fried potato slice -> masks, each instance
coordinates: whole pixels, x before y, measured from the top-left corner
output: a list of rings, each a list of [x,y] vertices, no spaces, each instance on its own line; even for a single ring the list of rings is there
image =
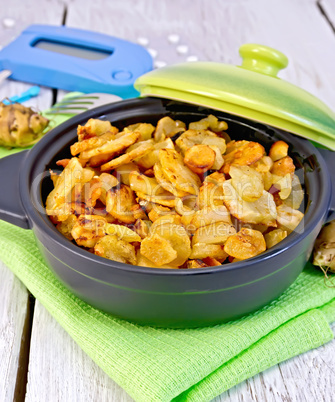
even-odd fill
[[[277,211],[275,202],[273,197],[271,194],[264,190],[262,196],[253,202],[248,202],[243,200],[233,186],[230,179],[222,183],[223,195],[223,202],[233,216],[245,223],[257,224],[260,223],[269,226],[276,226]]]
[[[159,152],[159,158],[164,174],[173,185],[177,188],[182,191],[192,194],[197,194],[198,190],[200,186],[201,182],[198,176],[194,173],[186,166],[184,164],[182,156],[174,150],[168,149],[160,149]]]
[[[265,150],[263,146],[259,143],[251,141],[236,141],[227,149],[227,153],[224,155],[224,159],[223,172],[227,174],[229,173],[230,167],[231,165],[248,166],[256,162],[262,158],[265,154]]]
[[[292,190],[292,180],[291,173],[288,173],[284,176],[282,176],[272,175],[273,185],[280,190],[279,195],[281,200],[284,200],[288,198]]]
[[[62,159],[57,161],[56,164],[58,166],[62,166],[64,168],[67,166],[70,161],[70,159],[68,158],[66,159]]]
[[[134,246],[127,242],[123,240],[118,239],[118,237],[113,235],[106,235],[97,242],[94,247],[94,253],[99,256],[115,261],[128,264],[136,265],[136,255]]]
[[[262,174],[257,171],[251,167],[247,166],[233,166],[230,166],[229,173],[231,177],[231,183],[240,196],[243,200],[249,202],[253,202],[260,198],[263,194],[264,188],[264,184]]]
[[[293,209],[290,207],[284,204],[283,204],[277,207],[277,221],[279,224],[281,228],[286,229],[288,233],[290,233],[294,231],[303,218],[304,214],[298,210]]]
[[[137,147],[114,159],[109,162],[102,165],[101,167],[101,171],[106,171],[115,169],[122,165],[127,164],[133,161],[138,158],[142,157],[153,149],[153,146],[151,140],[147,140],[149,141],[144,141],[139,143]]]
[[[190,224],[197,228],[218,222],[223,222],[231,224],[231,217],[229,212],[224,205],[220,205],[213,208],[206,206],[200,210],[195,212],[192,217]]]
[[[146,213],[142,207],[138,204],[135,204],[131,209],[131,211],[133,215],[136,220],[140,219],[144,219],[147,220],[148,218],[148,217]]]
[[[46,201],[46,210],[48,215],[58,215],[57,208],[61,207],[65,203],[71,202],[71,193],[76,184],[82,185],[88,182],[92,179],[94,175],[94,171],[86,168],[83,168],[78,159],[79,158],[72,158],[68,164],[59,176],[55,187],[49,194]]]
[[[140,137],[140,132],[131,132],[127,133],[121,137],[114,140],[109,141],[101,146],[96,147],[94,148],[80,153],[80,157],[83,159],[89,159],[95,156],[99,156],[106,155],[110,158],[124,150],[137,141]]]
[[[218,185],[224,182],[226,179],[224,174],[219,172],[215,172],[211,174],[205,177],[207,178],[204,179],[204,183],[213,183],[216,185]]]
[[[252,167],[257,171],[261,173],[265,173],[269,172],[273,165],[273,160],[268,156],[263,156],[263,157],[253,164],[250,166]]]
[[[56,227],[58,231],[64,235],[67,239],[72,240],[73,240],[73,237],[71,233],[72,230],[77,221],[77,219],[76,215],[72,214],[64,221],[59,223],[58,223]]]
[[[286,238],[288,234],[287,231],[280,229],[275,229],[265,234],[264,236],[266,243],[267,249],[268,249],[274,246],[280,242],[285,238]]]
[[[156,265],[151,261],[145,257],[138,251],[137,256],[137,265],[139,266],[156,268],[169,269],[178,269],[178,267],[176,267],[168,265],[164,265],[158,266]]]
[[[164,173],[164,171],[159,161],[155,163],[154,168],[154,174],[157,181],[160,185],[160,186],[174,195],[174,196],[179,197],[183,197],[188,195],[189,193],[186,192],[178,189],[172,184]]]
[[[152,208],[150,210],[148,214],[149,219],[153,222],[162,216],[171,215],[175,214],[174,213],[172,209],[167,207],[162,206],[157,204],[152,204]]]
[[[175,209],[176,213],[177,213],[182,216],[187,216],[194,215],[195,212],[197,208],[196,207],[196,200],[197,200],[196,196],[192,195],[189,195],[182,198],[177,198],[176,201]]]
[[[224,251],[229,255],[240,260],[244,260],[255,256],[261,253],[266,250],[266,243],[264,238],[261,232],[252,229],[246,228],[242,228],[239,232],[229,237],[226,242],[224,247]]]
[[[100,119],[96,119],[90,118],[84,126],[79,125],[77,129],[78,140],[83,141],[90,138],[99,136],[107,132],[113,132],[115,135],[118,131],[117,127],[113,127],[109,121],[104,121]]]
[[[274,162],[287,156],[288,156],[288,151],[289,145],[285,142],[281,140],[279,141],[277,141],[273,144],[272,145],[269,152],[269,156]]]
[[[80,141],[77,142],[70,146],[70,150],[72,155],[74,156],[87,150],[94,148],[101,147],[109,141],[111,141],[115,139],[115,134],[119,131],[114,127],[113,126],[114,131],[109,131],[99,136],[93,137]]]
[[[202,119],[199,121],[195,122],[191,122],[189,125],[189,129],[198,130],[209,129],[215,132],[218,132],[223,131],[228,129],[228,124],[224,121],[219,121],[217,117],[213,115],[208,115],[207,117]]]
[[[155,130],[155,128],[152,124],[148,123],[136,123],[126,127],[124,130],[126,132],[132,132],[136,131],[140,133],[140,141],[145,141],[151,139],[153,134]]]
[[[292,174],[295,172],[295,166],[291,157],[287,156],[284,157],[276,161],[275,161],[271,169],[271,173],[278,176],[284,176],[289,173]]]
[[[204,174],[207,170],[211,169],[215,161],[216,154],[213,149],[206,145],[198,144],[200,145],[195,145],[187,150],[184,157],[184,163],[188,166],[190,170],[197,174]]]
[[[171,137],[178,133],[182,131],[185,131],[186,126],[184,122],[178,120],[174,120],[170,117],[169,116],[165,116],[158,121],[154,135],[154,138],[156,142],[160,142],[161,141],[165,138],[167,137]]]
[[[118,237],[118,239],[120,239],[130,243],[135,242],[140,242],[141,238],[136,232],[129,228],[125,226],[116,224],[111,224],[107,223],[105,227],[105,231],[107,235],[114,235]]]
[[[175,207],[176,202],[176,198],[172,194],[167,191],[162,192],[158,195],[153,196],[137,191],[137,195],[139,199],[145,200],[155,204],[159,204],[163,206],[170,207]]]
[[[105,230],[107,222],[103,217],[94,215],[80,215],[78,218],[71,231],[71,235],[78,245],[85,247],[90,248],[94,247],[98,240],[105,236]]]
[[[235,227],[233,225],[223,222],[218,222],[208,225],[199,227],[196,231],[192,239],[192,245],[199,243],[214,244],[223,244],[227,241],[228,237],[236,233]]]
[[[156,233],[155,233],[150,236],[143,239],[140,249],[141,254],[158,266],[165,265],[169,263],[177,258],[177,252],[172,247],[169,241],[162,237]]]
[[[195,145],[201,144],[210,146],[214,146],[218,147],[222,155],[226,149],[226,144],[225,140],[213,132],[209,130],[197,130],[189,129],[182,134],[175,142],[177,146],[181,151],[184,156],[186,152],[189,148]]]
[[[100,178],[98,177],[94,177],[90,182],[86,183],[82,186],[81,185],[80,198],[81,203],[85,203],[87,208],[92,208],[95,206],[98,199],[101,198],[102,192],[102,183]],[[76,202],[77,200],[76,195],[75,198]]]
[[[106,210],[115,218],[122,222],[127,223],[134,223],[136,219],[135,218],[132,212],[132,207],[137,204],[135,200],[134,192],[130,188],[130,187],[125,185],[121,185],[120,188],[112,189],[107,192],[106,201]]]
[[[145,220],[137,219],[134,225],[134,229],[137,234],[143,239],[149,235],[150,227],[150,223],[152,222]]]
[[[159,150],[162,149],[174,149],[174,145],[171,139],[167,138],[166,140],[153,144],[153,149],[145,155],[139,159],[138,158],[137,164],[143,168],[148,169],[153,167],[159,160]]]
[[[169,241],[173,249],[177,252],[177,256],[174,260],[169,263],[169,265],[177,267],[183,265],[188,258],[191,252],[191,245],[189,237],[184,227],[180,225],[176,225],[171,223],[164,224],[158,225],[151,229],[151,234],[157,234],[165,239]]]
[[[225,246],[216,244],[200,243],[195,243],[197,244],[193,244],[191,253],[189,258],[192,259],[200,259],[200,260],[207,257],[211,257],[216,259],[221,262],[223,262],[228,256],[228,254],[224,251],[224,247]]]
[[[222,186],[218,186],[213,183],[210,183],[206,182],[200,187],[199,192],[197,199],[197,205],[199,209],[202,209],[206,207],[213,209],[220,205],[223,205],[223,193]]]
[[[215,159],[213,164],[212,167],[213,170],[220,170],[222,167],[224,163],[224,160],[222,154],[220,150],[217,146],[213,145],[208,145],[215,153]]]
[[[134,171],[139,172],[140,170],[138,166],[133,162],[129,162],[131,163],[124,164],[116,168],[114,173],[120,182],[129,186],[130,185],[129,178],[129,174]]]
[[[101,189],[100,200],[104,203],[102,204],[106,205],[106,199],[107,193],[111,188],[116,187],[119,183],[119,182],[116,177],[110,174],[106,173],[101,173],[103,174],[100,174],[99,178],[101,185]]]
[[[299,178],[296,174],[293,174],[292,181],[292,189],[290,195],[284,200],[284,204],[294,209],[299,209],[304,199],[304,192],[301,185]]]
[[[129,174],[129,179],[130,187],[133,191],[142,193],[147,194],[151,196],[156,196],[165,193],[165,189],[161,187],[155,178],[148,177],[138,172],[134,171]]]
[[[161,216],[155,220],[153,222],[150,229],[152,231],[154,231],[157,226],[164,224],[170,224],[181,225],[181,217],[177,214],[168,214],[170,215],[165,215]]]

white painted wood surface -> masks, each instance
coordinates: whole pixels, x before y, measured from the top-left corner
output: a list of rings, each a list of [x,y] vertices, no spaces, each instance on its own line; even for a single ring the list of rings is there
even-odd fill
[[[27,389],[26,402],[87,401],[129,402],[133,400],[88,357],[44,308],[36,301],[33,326]]]
[[[11,401],[14,397],[18,374],[18,370],[21,346],[21,342],[25,322],[28,312],[28,293],[26,289],[22,284],[0,260],[0,295],[1,299],[0,306],[0,401]],[[19,377],[18,382],[21,382]]]
[[[323,12],[324,12],[330,23],[335,33],[335,2],[332,0],[319,0],[319,5],[322,11]]]
[[[195,55],[201,60],[209,60],[240,64],[238,49],[241,44],[248,42],[260,43],[274,47],[286,54],[290,61],[289,67],[279,75],[314,94],[335,110],[335,35],[329,23],[314,0],[168,0],[159,2],[154,0],[91,1],[75,0],[62,1],[32,0],[28,4],[19,0],[11,0],[6,9],[0,9],[0,45],[5,44],[23,28],[32,23],[51,23],[59,25],[63,18],[64,7],[67,6],[66,26],[91,29],[135,41],[141,36],[149,39],[149,47],[158,51],[156,59],[170,64],[184,60],[186,56],[176,53],[176,46],[168,42],[167,37],[172,33],[180,35],[180,44],[189,46],[189,55]],[[40,304],[36,302],[33,321],[26,401],[131,401],[130,397],[92,362]],[[215,401],[332,401],[335,390],[335,340],[326,345],[278,365],[238,385],[215,399]],[[18,312],[11,298],[22,304],[27,293],[21,285],[8,296],[8,289],[14,278],[6,269],[0,269],[0,294],[6,302],[0,308],[0,323],[10,321],[9,307]],[[0,400],[11,401],[15,384],[7,374],[6,394],[1,394],[3,383],[3,372],[16,373],[17,367],[0,362]],[[0,97],[17,93],[30,86],[22,83],[7,82],[0,85]],[[29,102],[42,109],[48,107],[52,99],[50,90],[43,89],[42,96]],[[329,20],[335,21],[334,0],[323,0],[319,2],[329,15]],[[16,326],[11,339],[18,344],[22,330],[22,318],[19,326],[20,314],[16,314]],[[12,18],[18,23],[9,31],[1,23],[6,16]],[[0,324],[0,345],[10,345],[2,329],[7,324]],[[6,358],[14,362],[19,350],[17,346]]]

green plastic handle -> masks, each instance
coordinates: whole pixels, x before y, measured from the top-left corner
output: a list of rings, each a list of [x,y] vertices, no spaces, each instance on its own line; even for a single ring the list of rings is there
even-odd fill
[[[255,44],[245,44],[240,47],[239,52],[243,60],[241,67],[246,69],[274,77],[277,77],[277,73],[288,65],[288,58],[284,54],[277,50],[263,45]]]

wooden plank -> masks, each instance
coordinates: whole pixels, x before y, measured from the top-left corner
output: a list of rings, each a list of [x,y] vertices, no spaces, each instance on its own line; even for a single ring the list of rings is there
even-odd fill
[[[31,342],[26,402],[65,401],[85,401],[132,402],[131,398],[92,361],[43,307],[37,300],[35,307],[34,318]]]
[[[15,395],[24,393],[25,385],[25,373],[18,378],[18,371],[20,360],[20,354],[24,356],[24,351],[21,347],[22,336],[25,332],[25,321],[29,319],[28,302],[28,293],[26,289],[22,284],[2,262],[0,262],[0,293],[1,297],[0,310],[0,401],[9,401],[13,400]]]
[[[320,8],[324,14],[326,19],[327,19],[331,26],[334,31],[335,29],[335,2],[332,0],[319,0],[318,3],[320,7]]]

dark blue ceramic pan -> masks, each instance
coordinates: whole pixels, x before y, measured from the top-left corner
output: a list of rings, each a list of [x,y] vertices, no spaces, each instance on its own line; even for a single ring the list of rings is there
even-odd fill
[[[136,323],[167,327],[192,327],[216,324],[237,318],[258,309],[276,298],[293,283],[309,259],[316,237],[335,205],[330,176],[335,170],[335,160],[330,151],[318,150],[308,141],[276,129],[220,112],[184,103],[155,98],[145,98],[122,101],[94,109],[73,118],[54,129],[37,143],[31,150],[0,159],[0,218],[24,228],[33,230],[40,249],[48,265],[63,283],[77,296],[95,307]],[[155,122],[167,115],[186,122],[198,120],[212,113],[229,123],[229,135],[234,139],[248,139],[261,142],[267,150],[274,141],[281,139],[290,144],[290,154],[294,160],[306,193],[304,205],[305,217],[295,232],[274,247],[258,256],[245,261],[221,266],[186,270],[160,269],[126,265],[96,256],[70,242],[58,232],[45,213],[43,206],[46,197],[52,188],[51,179],[40,180],[50,168],[56,168],[55,161],[69,156],[69,145],[75,142],[77,125],[86,123],[89,118],[100,118],[111,121],[113,125],[122,126],[138,122]]]

